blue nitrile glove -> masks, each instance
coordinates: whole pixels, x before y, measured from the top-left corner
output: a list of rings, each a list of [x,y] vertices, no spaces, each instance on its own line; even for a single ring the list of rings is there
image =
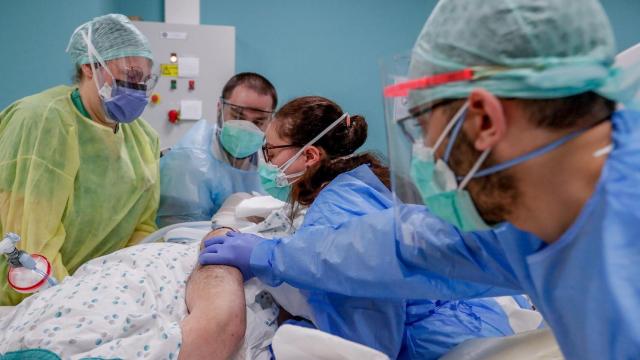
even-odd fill
[[[242,274],[245,282],[255,276],[250,265],[251,254],[255,246],[266,239],[256,235],[236,232],[229,232],[224,235],[205,240],[205,247],[200,254],[199,261],[200,265],[228,265],[238,268]]]

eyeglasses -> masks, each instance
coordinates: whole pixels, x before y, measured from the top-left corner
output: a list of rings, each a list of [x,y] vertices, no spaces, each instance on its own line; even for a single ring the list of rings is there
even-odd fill
[[[225,113],[224,109],[228,109],[230,117],[234,119],[238,119],[247,120],[252,122],[259,127],[262,127],[266,122],[270,121],[273,117],[274,112],[250,107],[243,106],[231,103],[224,99],[221,99],[222,104],[223,108],[223,113]]]
[[[282,145],[269,145],[265,143],[265,144],[262,145],[262,151],[265,162],[269,163],[271,160],[270,150],[287,148],[294,147],[300,147],[300,146],[292,144]]]
[[[150,95],[158,81],[158,74],[153,73],[145,75],[145,71],[141,68],[136,66],[127,67],[121,66],[114,66],[112,69],[117,85],[120,86],[132,89],[145,91],[147,95]],[[100,63],[95,63],[96,68],[101,68]],[[111,72],[108,68],[107,70]]]
[[[457,101],[454,99],[448,99],[436,103],[429,106],[415,108],[411,110],[410,109],[411,115],[395,120],[402,132],[412,143],[415,143],[423,138],[424,131],[428,126],[429,114],[439,107]]]

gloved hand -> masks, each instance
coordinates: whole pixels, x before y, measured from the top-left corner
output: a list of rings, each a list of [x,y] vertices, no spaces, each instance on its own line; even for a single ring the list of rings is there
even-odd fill
[[[224,235],[205,240],[205,247],[200,254],[198,262],[202,265],[226,265],[233,266],[239,269],[242,274],[245,282],[255,276],[251,270],[250,261],[252,251],[257,244],[268,239],[260,237],[256,235],[236,232],[229,232]]]

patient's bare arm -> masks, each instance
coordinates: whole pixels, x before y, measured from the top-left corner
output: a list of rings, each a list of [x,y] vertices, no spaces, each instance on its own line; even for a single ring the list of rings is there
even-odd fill
[[[198,265],[189,278],[186,289],[186,303],[189,314],[181,323],[182,333],[182,344],[179,359],[228,359],[238,350],[242,343],[246,326],[246,314],[243,281],[240,271],[233,267],[215,265],[202,267]],[[205,238],[225,234],[229,230],[218,230],[208,234]]]

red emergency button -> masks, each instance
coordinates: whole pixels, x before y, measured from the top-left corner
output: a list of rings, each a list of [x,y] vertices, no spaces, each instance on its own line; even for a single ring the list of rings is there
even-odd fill
[[[156,93],[155,93],[151,95],[150,102],[155,105],[156,103],[157,105],[160,101],[160,95]]]
[[[178,122],[179,120],[179,114],[178,110],[173,109],[168,112],[168,116],[169,122],[174,124]]]

